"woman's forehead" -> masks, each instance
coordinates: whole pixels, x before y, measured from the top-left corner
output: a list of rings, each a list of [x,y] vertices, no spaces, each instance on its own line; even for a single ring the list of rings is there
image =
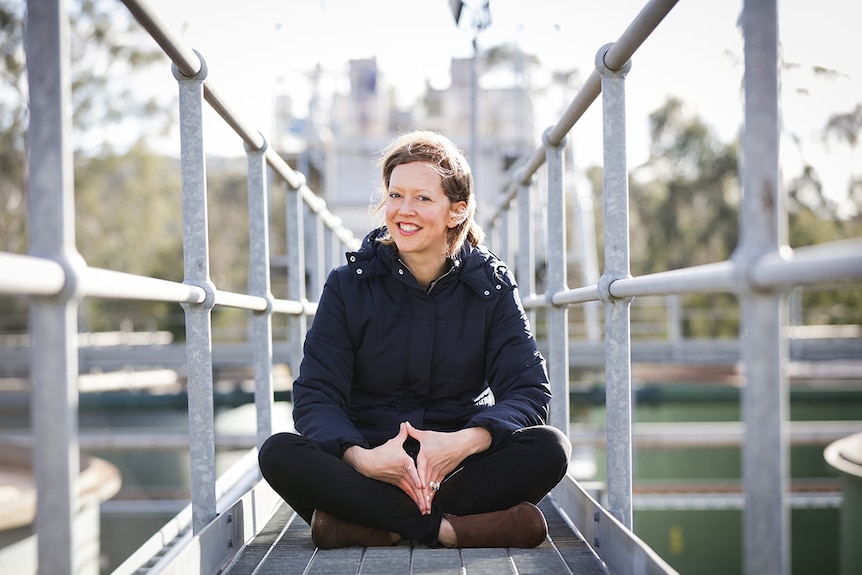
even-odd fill
[[[401,164],[395,167],[390,175],[389,187],[410,188],[418,187],[423,189],[436,190],[442,191],[442,177],[433,165],[425,162],[413,162],[405,164]]]

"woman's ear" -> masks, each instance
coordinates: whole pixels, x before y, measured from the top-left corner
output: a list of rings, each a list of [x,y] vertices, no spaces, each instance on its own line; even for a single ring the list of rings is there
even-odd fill
[[[449,222],[448,226],[450,229],[455,228],[462,224],[466,220],[467,214],[467,202],[463,201],[453,203],[451,206]]]

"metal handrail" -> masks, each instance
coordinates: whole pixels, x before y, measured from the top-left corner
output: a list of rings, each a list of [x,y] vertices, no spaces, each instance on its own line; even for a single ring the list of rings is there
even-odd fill
[[[605,55],[605,65],[612,70],[620,70],[672,9],[679,0],[650,0],[641,10],[626,29],[612,45]],[[566,136],[601,93],[601,80],[598,72],[594,69],[556,123],[547,130],[546,137],[550,145],[560,145]],[[494,221],[517,194],[518,186],[527,186],[531,184],[531,179],[545,162],[546,155],[544,146],[538,146],[526,159],[519,162],[513,172],[513,177],[504,190],[495,212],[491,214],[490,221]]]

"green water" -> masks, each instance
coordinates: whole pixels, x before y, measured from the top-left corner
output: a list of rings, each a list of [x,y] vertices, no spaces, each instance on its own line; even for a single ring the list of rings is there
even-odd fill
[[[743,513],[741,509],[637,509],[637,504],[633,513],[634,532],[647,544],[682,574],[711,575],[733,575],[742,573],[742,529]],[[660,486],[664,483],[685,484],[738,485],[741,480],[740,448],[735,447],[711,447],[635,449],[633,456],[633,480],[635,488]],[[791,566],[794,575],[821,575],[839,572],[840,509],[827,508],[792,508],[790,512]],[[637,406],[633,414],[636,422],[715,422],[739,420],[739,401],[712,401],[708,403],[683,402]],[[859,420],[862,409],[861,400],[825,400],[810,397],[791,403],[791,421]],[[837,480],[839,475],[823,460],[824,444],[790,447],[790,480],[811,483]],[[580,404],[573,407],[574,421],[604,426],[604,410]],[[596,448],[597,480],[605,481],[605,451]]]
[[[709,575],[729,575],[742,573],[742,510],[643,510],[634,512],[635,531],[641,539],[682,574]],[[791,534],[791,562],[793,575],[809,574],[818,575],[839,573],[839,509],[792,509],[790,514]]]

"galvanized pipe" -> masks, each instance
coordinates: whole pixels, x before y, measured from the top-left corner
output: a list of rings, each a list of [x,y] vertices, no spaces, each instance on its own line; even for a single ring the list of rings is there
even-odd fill
[[[197,286],[109,270],[89,267],[85,271],[82,277],[83,296],[98,298],[119,298],[137,300],[200,304],[205,300],[206,294],[204,290]]]
[[[30,118],[28,144],[29,166],[28,197],[30,255],[52,260],[63,268],[64,288],[56,295],[32,298],[30,307],[32,407],[32,422],[35,444],[32,454],[37,495],[35,526],[38,535],[36,544],[39,573],[72,575],[77,565],[73,526],[79,510],[78,484],[79,470],[78,419],[78,393],[77,312],[80,295],[79,272],[85,265],[76,251],[75,236],[71,110],[70,45],[67,2],[60,0],[41,0],[27,2],[25,34]]]
[[[307,271],[307,294],[314,298],[318,298],[322,291],[326,276],[324,246],[324,233],[325,225],[323,219],[309,210],[305,210],[305,216],[307,224],[305,235],[305,247]]]
[[[598,285],[586,286],[557,292],[552,295],[550,300],[553,305],[565,305],[577,303],[581,303],[595,301],[601,301],[601,299]]]
[[[728,261],[695,266],[684,269],[661,272],[635,277],[625,277],[616,279],[608,285],[608,289],[611,296],[615,298],[622,298],[640,296],[694,293],[732,292],[736,283],[736,270],[734,264]]]
[[[748,278],[752,285],[759,288],[764,288],[810,284],[857,279],[862,279],[862,238],[851,239],[829,242],[813,246],[808,246],[791,250],[785,247],[777,251],[765,253],[750,263],[747,269]]]
[[[788,377],[786,371],[788,356],[786,297],[781,292],[766,290],[750,283],[746,270],[766,254],[776,253],[786,245],[787,221],[785,198],[779,189],[778,33],[777,0],[743,3],[742,22],[745,67],[744,86],[744,132],[742,142],[741,178],[743,199],[740,217],[740,241],[733,257],[739,269],[741,324],[740,343],[746,381],[741,398],[745,437],[742,449],[742,474],[745,496],[742,537],[744,572],[751,575],[777,575],[790,573],[788,492],[789,480],[789,454],[786,435],[789,407]]]
[[[272,329],[273,300],[271,292],[269,234],[269,200],[267,184],[267,168],[264,154],[267,144],[257,150],[246,144],[250,256],[248,285],[250,293],[265,300],[267,304],[265,309],[251,315],[250,320],[250,335],[252,351],[252,364],[254,376],[254,392],[256,412],[256,445],[258,449],[272,433],[274,397],[272,371],[273,356]]]
[[[596,55],[596,67],[602,83],[604,194],[604,272],[599,281],[599,294],[605,305],[606,393],[608,510],[627,527],[632,529],[632,432],[630,310],[631,298],[617,298],[611,294],[610,287],[614,281],[630,277],[628,206],[628,176],[626,156],[625,77],[630,67],[628,63],[620,69],[610,69],[606,64],[611,46],[606,44]]]
[[[301,189],[305,187],[302,183],[297,189],[287,190],[285,203],[286,217],[287,289],[289,299],[302,302],[306,302],[305,253],[303,246],[305,237],[303,222],[303,201]],[[288,321],[288,340],[291,345],[289,364],[292,373],[298,373],[298,369],[301,358],[302,343],[307,329],[307,324],[305,316],[291,316]]]
[[[53,260],[18,254],[0,252],[0,269],[10,271],[0,276],[0,294],[18,294],[50,296],[60,294],[66,282],[65,272],[62,265]],[[15,273],[10,272],[15,269]]]
[[[513,217],[514,215],[512,210],[507,210],[500,215],[499,226],[494,226],[497,232],[499,237],[494,243],[495,249],[501,258],[509,265],[513,265],[514,259],[513,260],[514,244],[517,240],[514,236],[513,224]]]
[[[214,290],[214,305],[254,311],[265,311],[270,304],[266,298],[244,294],[218,290]]]
[[[527,184],[519,184],[517,197],[518,215],[518,248],[514,256],[515,273],[520,295],[523,304],[524,298],[535,295],[536,275],[534,224],[533,178],[529,178]],[[535,326],[536,314],[528,310],[528,316],[531,326]]]
[[[216,479],[213,395],[211,311],[216,302],[216,291],[209,277],[209,258],[205,158],[203,142],[203,84],[207,71],[206,65],[201,58],[202,67],[195,77],[185,76],[175,64],[172,69],[179,86],[184,266],[184,283],[202,288],[207,295],[201,304],[183,304],[186,320],[186,345],[187,359],[193,534],[199,534],[216,516],[215,483]]]
[[[565,141],[552,145],[547,137],[547,130],[544,139],[548,172],[547,238],[548,302],[548,370],[552,392],[557,400],[551,402],[550,413],[550,423],[568,435],[570,423],[568,394],[569,378],[568,343],[568,308],[564,306],[554,306],[549,303],[554,293],[566,290],[567,263],[566,258],[566,226],[565,195],[563,182],[564,172],[564,154]]]
[[[613,44],[606,57],[605,65],[612,70],[619,70],[625,64],[676,4],[678,0],[650,0],[641,10],[629,26]],[[600,76],[597,71],[593,70],[560,118],[548,131],[547,138],[550,143],[557,144],[565,137],[598,96],[602,89]],[[511,181],[501,195],[501,199],[498,205],[498,211],[506,206],[517,191],[517,184],[526,184],[542,165],[545,161],[545,150],[543,145],[536,148],[532,154],[523,162],[515,173],[516,178]],[[490,215],[491,222],[497,217],[495,212]]]
[[[738,261],[731,260],[638,276],[616,279],[608,285],[608,291],[614,298],[695,293],[733,293],[739,285],[739,275],[746,276],[751,285],[761,289],[819,284],[831,281],[843,281],[862,278],[862,240],[850,239],[799,248],[793,250],[785,249],[764,254],[754,260],[745,268],[740,270]],[[554,305],[574,304],[600,300],[598,285],[590,285],[554,293],[549,300]],[[540,307],[546,300],[545,294],[539,294],[531,307]]]

